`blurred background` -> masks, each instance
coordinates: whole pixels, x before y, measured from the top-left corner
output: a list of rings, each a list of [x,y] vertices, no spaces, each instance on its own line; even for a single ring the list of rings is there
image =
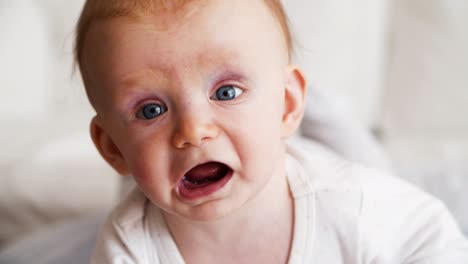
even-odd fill
[[[462,0],[286,0],[286,4],[297,42],[296,60],[304,69],[311,85],[328,92],[342,109],[356,118],[356,125],[363,126],[374,134],[389,155],[395,174],[416,184],[445,201],[468,235],[468,1]],[[76,21],[84,0],[0,0],[0,249],[16,242],[39,230],[89,214],[108,210],[118,197],[120,179],[99,157],[88,135],[88,125],[93,112],[88,104],[79,74],[73,71],[72,46]]]

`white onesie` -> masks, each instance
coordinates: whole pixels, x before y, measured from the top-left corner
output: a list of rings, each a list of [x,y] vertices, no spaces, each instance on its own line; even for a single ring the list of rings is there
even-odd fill
[[[407,183],[397,178],[377,170],[361,166],[342,159],[324,150],[320,146],[307,141],[299,139],[288,144],[287,173],[290,188],[294,198],[295,213],[294,236],[289,262],[293,264],[306,263],[333,264],[337,263],[396,264],[405,263],[410,264],[468,264],[468,242],[458,228],[452,216],[440,201]],[[97,242],[92,263],[141,263],[182,264],[184,261],[166,225],[159,208],[151,204],[137,188],[114,211],[102,230]]]

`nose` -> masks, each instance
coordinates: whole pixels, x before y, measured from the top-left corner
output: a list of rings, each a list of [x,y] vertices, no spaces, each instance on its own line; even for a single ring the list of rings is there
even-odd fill
[[[199,146],[206,141],[216,138],[219,134],[219,128],[210,118],[191,112],[183,115],[179,120],[175,129],[172,140],[174,147],[181,149],[195,146]]]

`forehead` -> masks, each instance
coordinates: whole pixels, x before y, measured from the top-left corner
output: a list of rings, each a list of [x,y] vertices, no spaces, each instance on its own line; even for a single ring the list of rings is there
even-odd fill
[[[240,60],[262,60],[266,65],[251,63],[257,67],[266,67],[271,60],[282,60],[287,61],[287,49],[280,26],[262,0],[254,0],[214,1],[198,1],[186,6],[184,12],[155,14],[136,17],[125,17],[98,22],[91,27],[84,45],[85,50],[83,59],[85,67],[84,77],[89,82],[97,76],[114,82],[132,72],[138,71],[142,68],[155,68],[163,75],[185,68],[217,66],[227,62],[234,64]]]

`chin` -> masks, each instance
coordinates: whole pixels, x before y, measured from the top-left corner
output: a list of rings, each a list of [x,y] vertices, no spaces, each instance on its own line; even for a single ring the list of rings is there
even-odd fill
[[[221,220],[236,211],[236,208],[232,208],[228,205],[222,200],[215,200],[217,201],[212,201],[204,203],[195,207],[191,208],[187,214],[184,214],[183,217],[191,221],[200,222],[213,222]]]

